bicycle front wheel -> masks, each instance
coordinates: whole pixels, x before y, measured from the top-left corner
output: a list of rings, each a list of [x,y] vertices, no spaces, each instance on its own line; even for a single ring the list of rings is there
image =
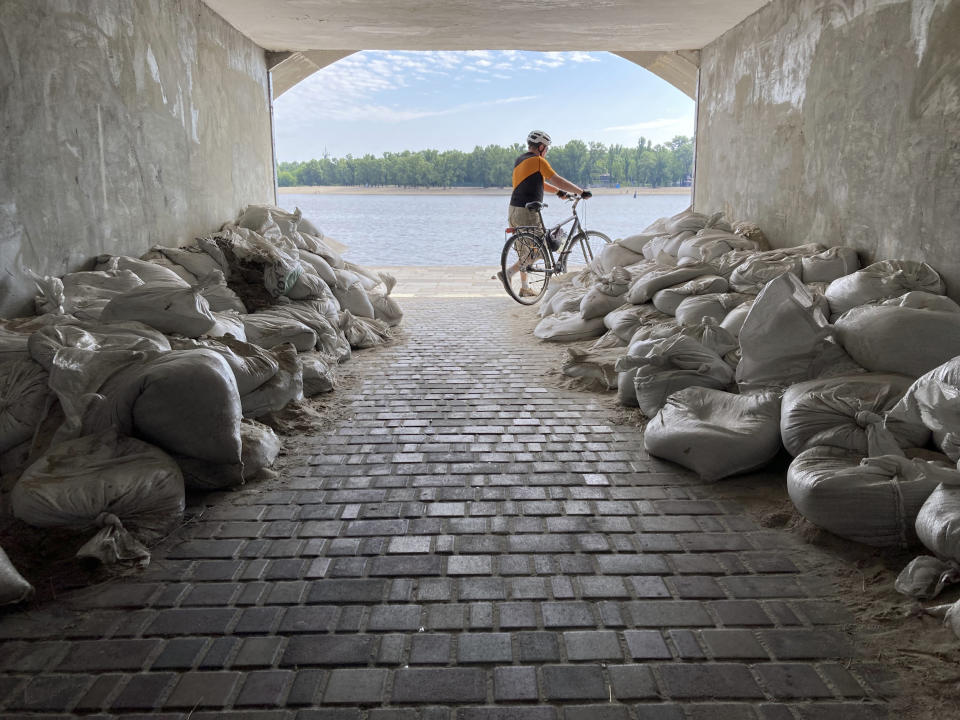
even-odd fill
[[[547,288],[551,272],[550,256],[540,239],[534,234],[521,232],[513,234],[507,241],[502,252],[500,276],[509,295],[517,302],[526,305],[533,305],[541,299]]]
[[[604,246],[612,242],[608,236],[598,231],[589,230],[578,233],[571,241],[567,265],[567,271],[579,271],[590,265],[595,257],[600,253]]]

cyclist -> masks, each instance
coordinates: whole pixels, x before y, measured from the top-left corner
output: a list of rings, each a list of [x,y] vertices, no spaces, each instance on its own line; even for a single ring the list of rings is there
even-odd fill
[[[590,198],[591,194],[557,174],[544,157],[552,141],[547,133],[539,130],[532,130],[526,138],[528,151],[516,158],[512,178],[513,189],[509,204],[508,223],[510,227],[535,226],[543,230],[539,213],[524,207],[529,202],[542,202],[545,188],[561,197],[568,193]],[[532,296],[536,294],[527,285],[527,273],[521,271],[521,296]],[[517,272],[520,266],[529,262],[530,257],[524,257],[508,269],[509,277]],[[508,281],[500,270],[496,275],[505,285]]]

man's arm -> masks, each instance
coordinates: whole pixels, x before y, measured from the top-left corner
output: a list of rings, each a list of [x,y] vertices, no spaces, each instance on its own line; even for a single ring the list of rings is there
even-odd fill
[[[549,192],[554,193],[560,190],[571,194],[582,195],[583,190],[569,181],[558,175],[553,175],[549,181],[544,181],[544,188]]]

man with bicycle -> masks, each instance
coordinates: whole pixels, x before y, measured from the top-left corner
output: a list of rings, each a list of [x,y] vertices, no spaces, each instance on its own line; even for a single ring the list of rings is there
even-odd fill
[[[515,160],[512,179],[513,191],[509,202],[508,221],[510,227],[534,226],[544,230],[538,212],[527,208],[526,204],[532,202],[542,202],[545,188],[561,197],[569,193],[586,198],[591,197],[591,193],[582,189],[557,174],[546,160],[545,155],[551,143],[551,137],[543,131],[535,130],[529,133],[527,137],[528,152],[521,155]],[[496,275],[505,285],[522,264],[527,263],[530,258],[522,258],[507,270],[508,278],[504,278],[502,270]],[[521,272],[521,288],[519,294],[526,297],[535,295],[534,291],[529,288],[525,272]]]

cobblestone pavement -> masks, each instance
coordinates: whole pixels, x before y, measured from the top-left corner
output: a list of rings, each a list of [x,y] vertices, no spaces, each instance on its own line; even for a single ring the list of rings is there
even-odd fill
[[[597,396],[554,388],[543,374],[545,348],[530,336],[534,314],[501,298],[407,299],[404,339],[386,348],[357,354],[350,366],[364,380],[340,391],[350,410],[338,425],[292,444],[278,482],[204,497],[190,522],[158,549],[144,573],[74,593],[38,610],[8,613],[0,621],[0,717],[124,716],[322,720],[861,720],[887,717],[883,668],[862,659],[848,632],[852,619],[815,578],[799,571],[785,550],[794,542],[787,534],[757,527],[739,507],[715,498],[692,475],[646,456],[638,429],[611,424],[611,409]]]

